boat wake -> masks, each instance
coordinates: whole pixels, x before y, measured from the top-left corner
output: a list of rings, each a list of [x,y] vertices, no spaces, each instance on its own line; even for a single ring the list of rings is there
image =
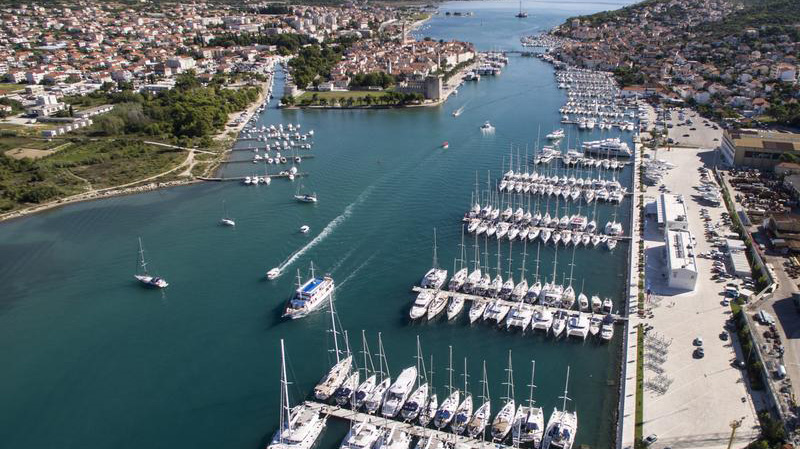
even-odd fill
[[[373,189],[372,185],[365,190],[350,204],[345,208],[343,212],[326,225],[324,229],[313,239],[308,243],[288,257],[284,262],[279,265],[278,269],[282,273],[298,259],[308,251],[319,243],[332,233],[338,226],[350,217],[354,208],[363,202],[369,195]]]
[[[361,264],[354,270],[339,284],[338,288],[340,289],[350,280],[357,275],[360,270],[365,266],[374,258],[375,254],[374,254],[369,257]]]

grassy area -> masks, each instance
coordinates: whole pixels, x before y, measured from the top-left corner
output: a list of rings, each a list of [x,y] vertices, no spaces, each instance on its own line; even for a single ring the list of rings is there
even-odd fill
[[[334,100],[346,100],[349,98],[358,99],[366,97],[368,95],[376,99],[385,96],[389,93],[385,91],[333,91],[329,92],[306,92],[297,98],[298,105],[304,101],[314,101],[314,98],[321,99],[325,99],[329,101]]]
[[[0,94],[5,94],[19,90],[24,90],[25,86],[25,85],[20,84],[4,83],[0,83]]]
[[[643,438],[643,395],[644,373],[643,369],[644,353],[644,333],[641,323],[637,328],[637,361],[636,384],[636,400],[634,440],[638,446]]]
[[[44,202],[86,191],[88,181],[95,188],[110,187],[131,182],[158,174],[176,166],[185,159],[186,153],[179,150],[144,144],[140,141],[115,139],[72,142],[56,153],[36,160],[26,159],[17,160],[0,153],[0,210],[10,210],[23,207],[27,204]],[[65,142],[57,141],[53,145],[63,145]]]

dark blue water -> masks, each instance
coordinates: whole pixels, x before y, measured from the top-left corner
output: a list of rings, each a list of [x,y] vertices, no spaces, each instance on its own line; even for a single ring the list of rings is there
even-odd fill
[[[537,137],[557,127],[564,93],[555,88],[551,67],[534,58],[513,57],[501,76],[464,86],[443,107],[402,110],[310,111],[268,109],[262,123],[297,123],[316,132],[314,156],[300,165],[306,190],[316,191],[321,201],[315,205],[298,204],[291,198],[298,184],[276,179],[271,186],[246,187],[236,183],[209,183],[72,205],[0,225],[0,281],[4,286],[0,304],[0,447],[123,448],[255,448],[263,444],[278,424],[279,338],[286,339],[293,383],[292,400],[301,400],[328,367],[327,313],[322,312],[294,322],[280,321],[280,309],[292,290],[294,271],[313,262],[337,281],[337,309],[355,347],[364,328],[375,350],[377,332],[381,332],[393,374],[413,363],[416,335],[420,335],[425,353],[434,355],[436,387],[443,388],[448,344],[453,346],[458,374],[466,356],[476,395],[481,361],[487,360],[493,398],[502,396],[506,351],[513,350],[518,400],[526,399],[530,360],[537,360],[537,401],[550,413],[559,400],[567,365],[571,366],[570,396],[579,416],[578,443],[606,448],[613,437],[619,339],[606,346],[589,339],[584,343],[508,333],[483,325],[469,326],[463,318],[454,323],[409,324],[406,316],[413,297],[408,290],[430,266],[432,229],[438,229],[440,262],[451,269],[460,239],[460,219],[469,204],[477,170],[483,187],[488,169],[496,179],[511,148],[534,148]],[[513,47],[521,33],[548,26],[577,13],[613,7],[602,3],[525,3],[532,16],[526,23],[512,17],[517,3],[445,3],[442,10],[473,10],[473,18],[436,18],[420,33],[439,38],[472,39],[482,49]],[[578,249],[574,257],[576,288],[585,282],[587,292],[613,297],[621,305],[627,244],[620,244],[615,251]],[[145,290],[133,283],[138,235],[143,237],[151,268],[172,283],[165,292]],[[335,448],[347,427],[331,422],[321,447]],[[223,175],[243,175],[263,171],[257,165],[228,164]],[[568,275],[573,251],[558,251],[557,277]],[[218,226],[223,200],[238,225],[233,229]],[[284,263],[287,274],[273,282],[263,281],[265,270]],[[541,248],[542,275],[552,273],[553,248]],[[596,209],[601,226],[615,211],[603,204]],[[498,131],[492,136],[481,135],[479,125],[490,119]],[[580,136],[571,129],[572,141],[616,134],[598,131]],[[535,269],[535,248],[528,248],[527,273]],[[514,270],[521,268],[521,248],[514,246]],[[618,216],[624,224],[629,206],[624,202]],[[465,105],[463,115],[453,119],[450,112]],[[296,231],[303,223],[312,228],[306,236]],[[251,158],[249,152],[236,152],[234,158]],[[495,260],[496,243],[490,246],[490,262]],[[451,143],[446,151],[439,147],[444,139]],[[629,183],[629,168],[621,176]]]

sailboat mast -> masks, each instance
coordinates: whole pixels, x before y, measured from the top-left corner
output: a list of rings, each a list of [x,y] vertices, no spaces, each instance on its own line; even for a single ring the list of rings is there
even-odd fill
[[[140,265],[145,275],[147,274],[146,262],[145,262],[143,246],[141,237],[138,237],[139,249],[140,261]]]
[[[531,382],[529,386],[529,395],[528,406],[529,408],[533,408],[534,403],[533,396],[533,392],[535,387],[536,387],[534,383],[535,367],[535,360],[532,360],[532,367]]]
[[[568,399],[569,401],[568,394],[568,388],[569,378],[570,368],[568,365],[567,370],[567,372],[564,393],[562,397],[563,398],[562,411],[566,411],[566,403]]]
[[[448,389],[448,394],[452,394],[453,386],[453,378],[452,357],[452,346],[449,346],[449,365],[448,370],[449,374]]]
[[[280,424],[279,439],[282,443],[284,430],[288,429],[290,421],[290,413],[288,393],[288,386],[287,373],[285,361],[285,351],[284,340],[280,339],[281,353],[281,403]]]
[[[370,371],[374,372],[374,365],[371,357],[369,353],[369,348],[367,342],[366,335],[365,337],[365,332],[362,328],[362,350],[364,357],[364,366],[365,380],[369,375]]]
[[[509,350],[508,354],[508,358],[507,379],[507,396],[505,399],[508,401],[512,400],[514,396],[513,377],[512,359],[511,354],[511,350]]]
[[[467,357],[465,357],[464,360],[464,391],[465,397],[466,397],[468,390],[468,382],[467,361]]]
[[[333,335],[334,347],[334,351],[337,365],[340,361],[340,352],[338,344],[338,334],[336,328],[335,311],[332,298],[333,295],[329,295],[330,314],[331,320],[331,331]],[[298,281],[299,279],[299,269],[298,272]]]
[[[433,257],[433,268],[438,269],[437,247],[436,229],[434,226],[434,236]]]

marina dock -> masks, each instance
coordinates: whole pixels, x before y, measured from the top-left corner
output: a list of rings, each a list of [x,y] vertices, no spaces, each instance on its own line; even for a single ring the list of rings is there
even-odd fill
[[[246,177],[199,177],[196,179],[203,181],[217,182],[236,181],[243,182]],[[269,177],[272,178],[288,178],[289,174],[270,174]],[[305,177],[309,175],[306,173],[295,173],[294,176],[297,177]]]
[[[255,162],[251,159],[247,159],[245,160],[229,160],[221,162],[221,164],[240,164],[245,163],[258,165],[261,164],[262,166],[264,161],[255,161]],[[276,164],[266,164],[271,166],[278,165],[278,166],[291,164],[292,163],[297,164],[302,163],[302,160],[306,159],[310,159],[314,157],[313,155],[303,155],[300,162],[296,162],[292,160],[288,160],[288,157],[286,163]]]
[[[358,422],[366,421],[377,426],[388,428],[396,428],[413,436],[422,438],[433,437],[441,441],[452,444],[460,449],[474,448],[493,449],[510,449],[512,446],[470,438],[465,436],[412,424],[356,411],[337,406],[310,401],[305,401],[304,406],[310,409],[335,418]]]
[[[497,298],[487,297],[460,292],[455,292],[444,290],[438,290],[441,291],[445,291],[448,295],[462,298],[466,301],[490,303],[499,300],[502,305],[513,307],[519,304],[519,301],[510,301]],[[547,306],[552,312],[561,311],[569,313],[577,312],[580,310],[574,309],[567,309],[556,307]],[[424,291],[428,291],[434,294],[438,291],[437,290],[424,288],[419,286],[412,287],[412,291],[416,293],[420,293]],[[611,315],[614,319],[615,323],[622,323],[627,321],[627,317],[612,313]],[[525,303],[535,307],[537,304]],[[581,312],[584,313],[591,313],[589,312]]]

